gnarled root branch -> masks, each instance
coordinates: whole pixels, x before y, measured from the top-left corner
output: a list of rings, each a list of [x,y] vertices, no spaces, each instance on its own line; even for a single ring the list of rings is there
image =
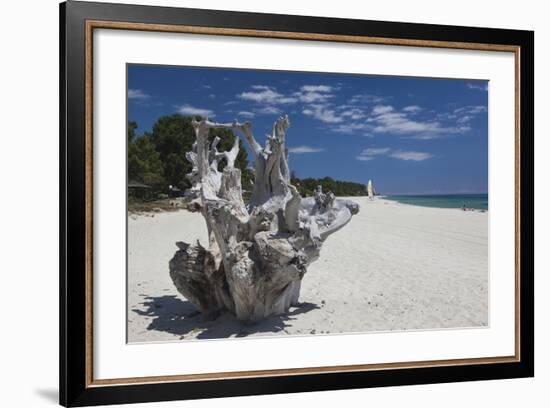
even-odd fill
[[[208,119],[193,122],[197,139],[192,151],[185,156],[193,163],[193,171],[187,176],[194,183],[193,190],[200,202],[197,206],[205,219],[209,235],[209,247],[204,249],[198,242],[195,246],[178,242],[179,249],[170,262],[170,275],[177,289],[206,316],[213,316],[226,309],[245,322],[254,322],[271,315],[282,314],[298,302],[301,281],[309,265],[318,258],[322,244],[327,237],[347,224],[358,209],[358,205],[350,201],[336,199],[331,192],[323,193],[319,187],[314,197],[302,198],[295,187],[291,185],[288,164],[288,153],[285,140],[290,123],[286,115],[275,123],[264,148],[253,137],[250,123],[241,124],[237,122],[226,124],[212,123]],[[255,182],[251,201],[247,206],[243,200],[239,169],[233,166],[239,147],[238,138],[230,152],[220,152],[216,149],[220,139],[215,139],[209,146],[208,133],[210,128],[230,128],[242,132],[254,155]],[[223,172],[218,171],[218,160],[226,160],[227,164]]]

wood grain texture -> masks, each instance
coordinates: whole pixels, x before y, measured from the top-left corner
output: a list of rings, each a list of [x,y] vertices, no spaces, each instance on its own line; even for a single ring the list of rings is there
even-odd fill
[[[180,25],[153,24],[110,21],[89,20],[87,24],[95,28],[128,30],[139,31],[181,33],[209,35],[267,38],[301,40],[352,43],[357,43],[404,46],[474,50],[509,52],[515,52],[518,47],[513,45],[507,45],[461,42],[408,39],[365,36],[342,35],[262,30],[207,27]]]

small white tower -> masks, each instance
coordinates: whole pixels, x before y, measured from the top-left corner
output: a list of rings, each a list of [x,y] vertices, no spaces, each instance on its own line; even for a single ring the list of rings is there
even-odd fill
[[[372,200],[374,199],[374,192],[372,180],[369,180],[367,186],[367,191],[369,199]]]

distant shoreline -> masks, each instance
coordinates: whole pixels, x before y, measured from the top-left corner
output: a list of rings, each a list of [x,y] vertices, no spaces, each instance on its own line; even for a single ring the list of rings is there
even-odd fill
[[[412,205],[423,207],[436,208],[459,209],[474,210],[483,212],[488,211],[488,194],[434,194],[430,195],[382,195],[378,197],[403,204]]]
[[[375,195],[374,200],[379,200],[411,206],[430,208],[457,210],[462,210],[465,203],[467,211],[488,212],[487,199],[487,194],[453,194],[431,195]],[[145,203],[133,203],[128,205],[128,215],[134,217],[141,215],[150,216],[156,213],[182,211],[187,211],[187,204],[185,200],[180,198],[156,200]],[[352,200],[357,199],[368,199],[368,196],[337,196],[337,198],[343,198]],[[473,196],[477,200],[485,203],[485,205],[472,201]],[[448,202],[441,201],[446,198],[452,198]]]

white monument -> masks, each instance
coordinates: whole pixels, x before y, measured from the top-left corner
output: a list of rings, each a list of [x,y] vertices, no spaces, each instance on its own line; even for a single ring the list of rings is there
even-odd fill
[[[373,200],[374,198],[374,190],[372,180],[369,179],[367,186],[367,193],[370,200]]]

